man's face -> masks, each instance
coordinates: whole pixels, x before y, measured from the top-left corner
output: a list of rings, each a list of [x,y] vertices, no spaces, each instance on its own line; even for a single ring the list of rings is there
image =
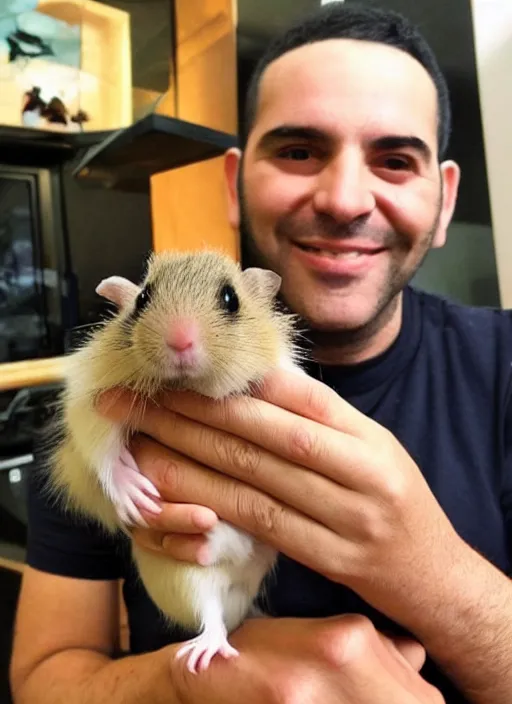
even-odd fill
[[[434,84],[425,69],[407,54],[391,47],[359,41],[329,40],[302,47],[280,57],[267,68],[261,80],[256,118],[246,146],[240,174],[241,193],[237,193],[236,156],[228,156],[227,170],[232,196],[230,218],[233,225],[247,231],[262,263],[282,275],[282,296],[293,311],[303,316],[313,328],[334,331],[361,329],[377,318],[414,274],[430,247],[444,245],[445,231],[453,211],[458,183],[458,169],[453,163],[437,164],[437,98]]]

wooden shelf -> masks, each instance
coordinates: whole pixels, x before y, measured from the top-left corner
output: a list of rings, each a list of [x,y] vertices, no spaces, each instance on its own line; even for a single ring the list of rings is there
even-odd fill
[[[0,124],[0,151],[3,163],[21,166],[36,166],[46,168],[56,166],[72,159],[86,149],[102,141],[111,135],[111,131],[88,132],[78,133],[60,133],[49,130],[33,129]]]
[[[63,380],[64,372],[64,356],[59,357],[31,360],[0,364],[0,391],[16,389],[31,386],[35,386],[58,382]]]
[[[144,192],[149,190],[151,175],[194,164],[220,156],[229,148],[237,145],[238,141],[234,135],[183,120],[151,113],[127,128],[118,130],[99,143],[91,147],[74,170],[73,175],[81,181],[92,185],[128,191]]]

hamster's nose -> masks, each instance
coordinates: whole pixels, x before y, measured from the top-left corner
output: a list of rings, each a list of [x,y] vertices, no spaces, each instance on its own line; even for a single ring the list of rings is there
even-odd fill
[[[173,322],[170,327],[166,339],[167,345],[177,352],[183,352],[189,349],[195,345],[198,336],[197,327],[193,321],[183,320]]]

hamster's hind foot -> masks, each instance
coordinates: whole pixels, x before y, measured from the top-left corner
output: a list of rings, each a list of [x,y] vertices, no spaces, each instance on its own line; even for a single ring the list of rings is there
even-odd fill
[[[142,516],[139,509],[144,509],[152,513],[160,513],[161,508],[151,497],[160,498],[160,494],[154,485],[140,471],[133,457],[127,449],[123,448],[119,456],[115,461],[112,468],[112,497],[118,517],[126,526],[135,523],[147,527],[147,523]]]
[[[217,627],[215,628],[206,628],[200,635],[186,643],[176,654],[176,658],[180,659],[189,653],[187,668],[191,673],[197,674],[197,671],[205,671],[208,667],[213,657],[218,654],[227,659],[238,656],[239,652],[228,643],[226,629]]]

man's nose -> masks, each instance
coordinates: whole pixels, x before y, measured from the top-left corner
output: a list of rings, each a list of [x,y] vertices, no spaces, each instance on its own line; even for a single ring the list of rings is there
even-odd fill
[[[370,186],[370,174],[362,156],[355,150],[335,156],[324,168],[318,178],[318,182],[314,197],[314,207],[317,212],[328,214],[339,222],[351,222],[370,213],[375,208],[375,199]]]

